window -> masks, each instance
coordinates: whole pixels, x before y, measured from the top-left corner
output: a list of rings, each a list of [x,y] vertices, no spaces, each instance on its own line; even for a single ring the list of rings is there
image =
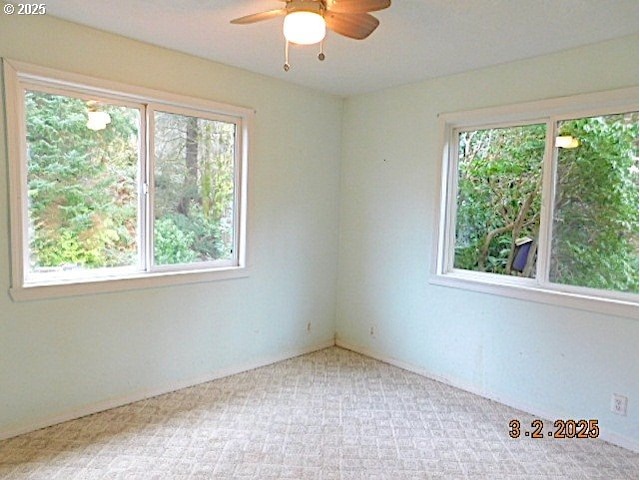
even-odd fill
[[[632,89],[535,103],[506,108],[442,115],[441,122],[444,134],[442,195],[435,283],[637,317],[639,275],[638,270],[638,119],[637,94]]]
[[[154,114],[154,197],[154,264],[158,266],[207,262],[231,262],[234,257],[234,232],[235,228],[234,211],[234,168],[235,162],[236,124],[225,119],[201,118],[156,110]]]
[[[537,238],[540,219],[542,172],[545,144],[545,124],[524,125],[524,126],[463,130],[458,132],[458,183],[454,268],[509,275],[517,272],[513,267],[517,239],[522,238]],[[521,272],[524,277],[533,277],[535,270],[535,249],[530,249],[531,254]]]
[[[11,295],[16,299],[65,295],[228,278],[242,275],[246,262],[246,175],[249,110],[200,100],[103,82],[98,80],[47,70],[10,61],[5,63],[11,179],[12,273]]]
[[[25,283],[53,282],[57,280],[99,275],[108,271],[137,265],[140,255],[138,197],[141,113],[139,109],[102,103],[99,108],[112,119],[110,125],[101,130],[93,130],[87,127],[87,102],[81,98],[59,93],[48,93],[29,86],[24,92],[26,155],[26,224],[28,261],[25,266]]]
[[[556,130],[562,138],[571,138],[576,148],[558,148],[556,152],[555,191],[553,206],[549,280],[554,283],[638,294],[638,180],[638,111],[557,121]]]

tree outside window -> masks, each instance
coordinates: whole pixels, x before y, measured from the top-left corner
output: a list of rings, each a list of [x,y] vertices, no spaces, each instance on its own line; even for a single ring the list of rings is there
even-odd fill
[[[146,194],[147,186],[143,174],[147,160],[141,153],[141,118],[147,106],[131,107],[83,99],[72,95],[43,92],[34,89],[25,91],[27,165],[29,274],[55,278],[123,267],[147,270],[157,266],[181,265],[223,261],[230,262],[234,258],[236,202],[236,151],[237,125],[233,122],[158,111],[153,111],[154,121],[147,134],[153,135],[153,171],[149,174],[153,184],[153,241],[149,243],[149,234],[144,227],[142,212],[149,207]],[[88,112],[97,110],[109,120],[104,125],[94,126],[88,119]],[[153,263],[147,266],[145,248],[151,248]]]
[[[456,269],[541,279],[552,283],[617,292],[638,293],[638,112],[633,112],[562,120],[549,129],[547,122],[510,127],[460,130],[457,134],[457,190],[455,216],[455,240],[453,265]],[[538,270],[541,213],[545,201],[552,201],[550,225],[549,259],[546,272]],[[553,169],[554,183],[550,200],[543,199],[543,170],[547,168]],[[550,134],[570,141],[564,144],[557,141],[554,148],[553,162],[545,161],[545,145]],[[514,260],[522,245],[527,245],[527,253],[520,268],[514,268]]]

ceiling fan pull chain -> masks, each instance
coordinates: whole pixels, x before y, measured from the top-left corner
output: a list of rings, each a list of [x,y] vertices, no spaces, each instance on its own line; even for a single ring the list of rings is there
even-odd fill
[[[323,39],[320,44],[320,52],[318,55],[318,60],[323,61],[324,61],[326,57],[324,53],[324,39]]]
[[[289,43],[286,39],[285,42],[285,62],[283,68],[285,72],[288,72],[290,70],[289,57]]]

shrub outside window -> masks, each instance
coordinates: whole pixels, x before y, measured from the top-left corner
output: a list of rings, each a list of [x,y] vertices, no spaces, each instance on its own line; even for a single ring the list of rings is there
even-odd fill
[[[545,145],[545,124],[523,125],[525,126],[465,130],[458,132],[458,188],[456,218],[456,237],[454,267],[460,269],[505,274],[521,274],[526,277],[535,277],[535,248],[531,249],[525,266],[518,272],[514,266],[515,254],[520,246],[518,240],[522,238],[534,239],[538,237],[541,208],[542,170]]]
[[[73,75],[5,60],[9,142],[12,243],[12,297],[19,299],[69,295],[245,276],[246,256],[246,173],[249,123],[253,112],[245,109]]]
[[[549,275],[550,282],[621,292],[638,293],[638,123],[638,112],[626,112],[618,114],[564,120],[556,123],[556,130],[562,138],[570,137],[578,142],[575,148],[557,148],[556,177],[552,224],[552,236]]]
[[[438,246],[434,283],[478,290],[521,298],[637,317],[638,293],[638,132],[637,91],[621,90],[533,103],[511,107],[441,115],[441,125],[444,137],[442,186]]]
[[[229,121],[195,117],[155,110],[153,126],[154,164],[153,203],[154,217],[153,240],[153,263],[157,266],[180,264],[195,264],[203,262],[230,262],[234,260],[235,202],[235,162],[237,124]]]
[[[140,139],[140,109],[102,103],[100,108],[110,121],[104,129],[94,130],[87,127],[88,102],[75,96],[29,89],[25,91],[27,201],[28,236],[27,240],[29,263],[24,276],[27,283],[50,282],[56,279],[95,275],[101,270],[135,266],[138,262],[140,247],[139,243],[138,198]]]

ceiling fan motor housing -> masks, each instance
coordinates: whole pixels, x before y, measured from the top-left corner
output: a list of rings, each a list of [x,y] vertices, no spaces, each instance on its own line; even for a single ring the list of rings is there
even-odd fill
[[[325,2],[318,0],[292,0],[287,2],[286,9],[288,13],[303,11],[314,13],[323,16],[326,9]]]

